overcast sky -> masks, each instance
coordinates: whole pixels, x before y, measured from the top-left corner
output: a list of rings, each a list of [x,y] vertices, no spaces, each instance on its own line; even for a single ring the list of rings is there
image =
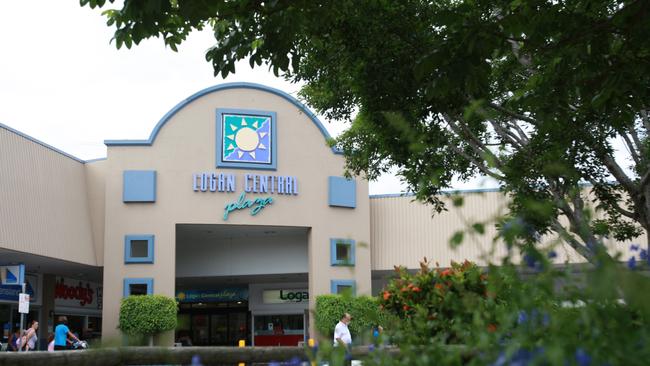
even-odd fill
[[[176,53],[165,47],[160,39],[147,40],[129,50],[125,48],[118,50],[109,42],[112,36],[112,28],[107,27],[99,11],[80,7],[78,1],[1,1],[0,6],[0,122],[82,159],[106,157],[105,139],[146,139],[162,116],[183,99],[204,88],[224,82],[244,81],[260,83],[280,89],[296,97],[299,86],[275,77],[265,68],[250,69],[244,61],[235,74],[225,79],[213,76],[212,66],[204,59],[204,53],[213,43],[211,32],[193,33]],[[388,175],[370,185],[370,194],[397,193],[405,189],[394,175]],[[321,119],[331,135],[336,136],[345,128],[344,124]],[[481,180],[458,186],[464,188],[481,186]]]

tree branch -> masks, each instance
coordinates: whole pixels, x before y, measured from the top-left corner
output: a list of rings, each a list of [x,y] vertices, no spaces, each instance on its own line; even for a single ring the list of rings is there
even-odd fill
[[[538,126],[538,122],[535,120],[529,117],[517,113],[509,110],[501,106],[494,103],[488,103],[488,106],[496,110],[506,114],[512,117],[532,124],[536,126]]]
[[[630,137],[626,134],[628,133],[622,133],[621,135],[626,144],[631,155],[635,163],[638,165],[640,164],[640,158],[635,145],[630,139]]]
[[[634,198],[638,192],[638,191],[631,179],[626,175],[620,166],[616,162],[612,157],[605,153],[600,156],[604,164],[615,178],[634,200]]]
[[[580,255],[587,259],[591,263],[595,263],[595,256],[593,252],[588,248],[584,245],[576,240],[557,220],[553,220],[551,226],[553,230],[557,232],[560,237],[566,242]]]
[[[485,154],[489,156],[494,162],[498,169],[503,166],[503,164],[496,155],[485,146],[484,143],[477,138],[466,125],[459,121],[459,126],[456,125],[451,117],[447,115],[443,115],[443,117],[451,129],[455,133],[466,142],[468,143],[468,145],[474,149],[476,153],[481,154]]]
[[[480,171],[489,176],[500,181],[505,180],[505,177],[497,173],[492,171],[486,166],[482,162],[466,153],[458,147],[451,144],[447,146],[452,149],[456,154],[460,155],[476,166]]]
[[[502,126],[495,120],[491,119],[489,121],[493,127],[496,133],[505,141],[516,147],[521,148],[523,147],[523,143],[518,136],[517,136],[506,128]]]

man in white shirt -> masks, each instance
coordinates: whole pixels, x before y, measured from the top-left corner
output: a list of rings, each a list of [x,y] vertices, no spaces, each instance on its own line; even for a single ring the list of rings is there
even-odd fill
[[[345,313],[337,324],[334,331],[334,346],[338,346],[340,344],[349,347],[352,343],[351,335],[349,330],[348,325],[352,319],[352,317],[349,313]]]

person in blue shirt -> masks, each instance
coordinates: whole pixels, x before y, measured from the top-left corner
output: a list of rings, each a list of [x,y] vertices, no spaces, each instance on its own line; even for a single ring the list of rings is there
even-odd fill
[[[54,344],[54,350],[64,350],[68,349],[68,338],[71,338],[79,342],[79,340],[69,329],[67,325],[67,317],[63,316],[59,316],[59,324],[55,327]]]

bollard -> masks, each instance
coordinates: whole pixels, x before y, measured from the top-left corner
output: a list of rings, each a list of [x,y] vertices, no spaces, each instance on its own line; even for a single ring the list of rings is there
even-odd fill
[[[238,343],[238,347],[242,348],[245,347],[245,340],[239,340]],[[239,365],[237,366],[245,366],[245,363],[241,362],[237,364]]]
[[[315,359],[317,350],[315,347],[315,340],[311,338],[309,338],[308,341],[308,346],[311,350],[313,359]],[[316,366],[316,361],[312,361],[311,364],[311,366]]]

